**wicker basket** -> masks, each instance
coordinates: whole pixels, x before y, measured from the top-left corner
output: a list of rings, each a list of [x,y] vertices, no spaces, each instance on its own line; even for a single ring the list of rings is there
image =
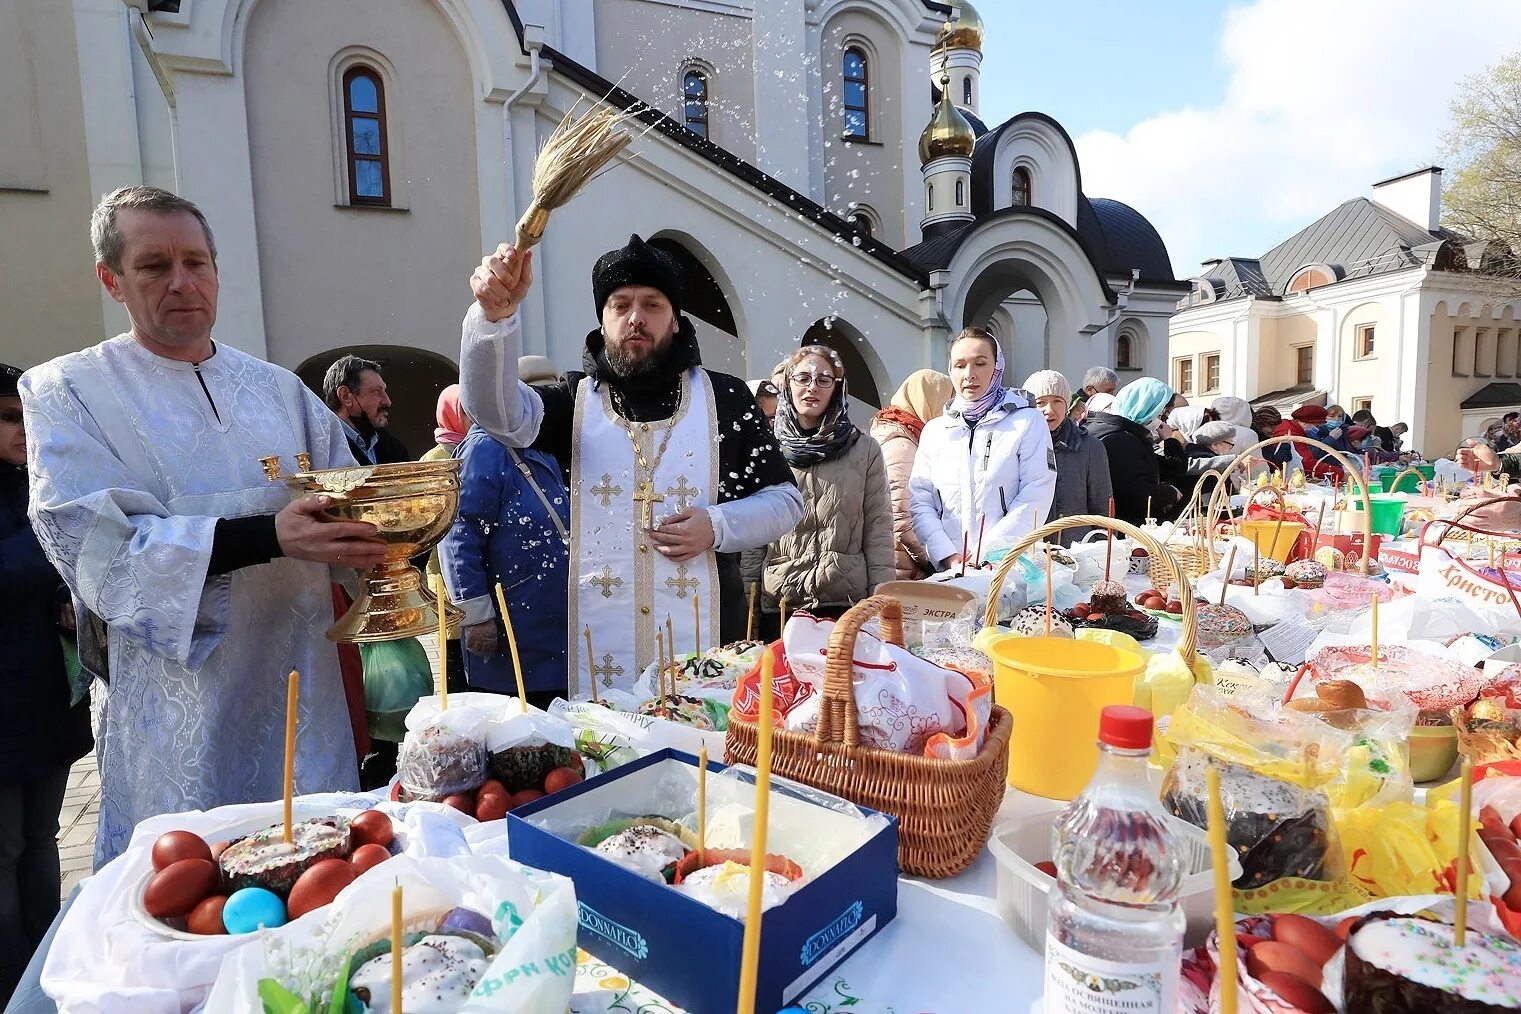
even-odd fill
[[[1476,765],[1506,761],[1521,760],[1521,743],[1514,742],[1500,733],[1483,730],[1473,730],[1468,726],[1464,708],[1453,708],[1450,712],[1452,722],[1456,730],[1460,755],[1471,760]]]
[[[1033,531],[1013,546],[995,571],[990,584],[984,625],[991,627],[997,623],[997,605],[1005,581],[1023,552],[1036,543],[1069,528],[1087,526],[1105,528],[1132,539],[1145,548],[1152,557],[1154,569],[1159,562],[1163,569],[1162,581],[1179,583],[1180,589],[1188,584],[1189,578],[1175,557],[1176,547],[1165,546],[1140,529],[1121,520],[1095,515],[1074,515],[1051,522]],[[1197,606],[1193,594],[1180,596],[1183,606],[1181,635],[1177,650],[1189,670],[1197,674]]]
[[[984,848],[994,817],[1003,800],[1012,718],[1004,708],[994,705],[982,750],[970,760],[948,760],[883,750],[860,744],[852,671],[855,637],[864,623],[880,614],[882,639],[903,646],[902,606],[890,597],[873,596],[852,607],[833,627],[825,673],[818,727],[811,733],[774,728],[772,743],[772,772],[899,818],[898,863],[902,872],[932,878],[949,877],[964,871]],[[758,724],[732,715],[726,734],[725,762],[754,765],[759,737]]]

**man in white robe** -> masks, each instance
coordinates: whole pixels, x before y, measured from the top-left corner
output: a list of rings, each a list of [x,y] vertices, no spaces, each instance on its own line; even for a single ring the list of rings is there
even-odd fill
[[[357,789],[357,757],[334,645],[323,634],[333,619],[330,566],[367,568],[383,558],[384,546],[369,525],[325,520],[322,497],[291,498],[286,484],[268,480],[258,459],[277,454],[286,472],[297,470],[297,454],[309,455],[313,469],[354,465],[339,421],[292,373],[211,340],[218,286],[214,239],[204,217],[193,204],[158,188],[130,186],[105,197],[91,218],[98,278],[129,315],[131,331],[29,370],[20,381],[33,481],[29,513],[42,546],[70,588],[80,614],[81,657],[96,657],[105,697],[98,753],[102,792],[96,866],[122,852],[139,820],[158,814],[279,798],[283,790],[283,736],[287,673],[301,672],[294,784],[299,792]]]
[[[530,387],[517,378],[520,337],[517,310],[532,281],[531,254],[504,245],[482,262],[471,281],[477,299],[464,320],[461,359],[462,403],[478,426],[509,447],[534,447],[554,455],[570,476],[571,509],[567,649],[570,696],[588,698],[592,678],[602,690],[630,690],[638,674],[655,661],[664,630],[672,634],[666,657],[694,653],[744,636],[746,600],[739,569],[739,552],[769,544],[791,529],[802,515],[802,499],[766,419],[743,380],[703,368],[694,330],[682,312],[680,271],[670,256],[634,235],[627,246],[600,257],[592,272],[593,298],[603,325],[586,336],[582,372],[567,373],[559,383]],[[584,645],[588,629],[593,637],[592,658]]]

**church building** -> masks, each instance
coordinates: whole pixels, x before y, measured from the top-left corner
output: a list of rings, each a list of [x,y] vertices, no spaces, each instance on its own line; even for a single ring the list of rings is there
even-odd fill
[[[512,228],[529,201],[536,152],[567,111],[601,101],[630,113],[631,153],[550,220],[524,316],[526,351],[548,355],[561,369],[579,368],[584,335],[598,323],[588,277],[595,257],[638,233],[675,255],[687,273],[686,303],[710,367],[758,378],[800,342],[829,343],[845,358],[856,413],[870,413],[916,368],[945,368],[945,338],[966,325],[989,326],[1006,349],[1011,383],[1047,365],[1076,380],[1092,365],[1114,366],[1123,378],[1168,375],[1167,318],[1190,287],[1175,278],[1164,242],[1142,214],[1120,202],[1086,195],[1072,138],[1050,115],[1024,111],[987,127],[981,72],[999,52],[973,5],[906,0],[309,0],[16,0],[18,15],[0,36],[0,82],[15,101],[0,109],[0,232],[30,237],[0,253],[0,358],[26,366],[126,329],[126,320],[92,277],[87,212],[101,193],[134,182],[169,187],[202,205],[216,231],[222,287],[216,338],[290,368],[314,385],[332,360],[349,351],[383,363],[394,400],[393,427],[417,453],[430,444],[434,395],[454,378],[470,271]]]

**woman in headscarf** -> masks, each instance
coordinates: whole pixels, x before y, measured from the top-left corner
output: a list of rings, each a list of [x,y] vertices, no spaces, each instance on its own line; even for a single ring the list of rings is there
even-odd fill
[[[449,594],[463,610],[464,674],[470,689],[517,695],[516,680],[494,589],[500,584],[513,625],[529,703],[542,708],[567,691],[566,650],[569,498],[558,462],[550,453],[533,448],[510,449],[476,426],[459,446],[461,495],[459,514],[439,547]],[[525,384],[553,383],[558,375],[552,363],[541,357],[521,357],[518,374]]]
[[[914,528],[937,572],[962,564],[964,551],[969,565],[979,566],[991,551],[1009,547],[1046,520],[1056,489],[1056,464],[1049,428],[1027,393],[1007,389],[1003,384],[1004,358],[996,339],[979,327],[960,331],[950,346],[949,374],[956,395],[940,417],[925,423],[910,482],[910,497]]]
[[[1073,421],[1068,414],[1068,403],[1072,395],[1069,383],[1059,371],[1042,370],[1027,377],[1022,389],[1030,395],[1047,423],[1055,454],[1057,479],[1054,500],[1046,521],[1082,514],[1107,515],[1112,494],[1108,462],[1102,445]],[[1069,546],[1088,535],[1094,529],[1086,526],[1064,529],[1057,538],[1061,546]]]
[[[899,580],[918,580],[930,575],[935,570],[913,528],[909,484],[922,431],[926,423],[940,416],[954,394],[949,376],[926,369],[917,371],[908,377],[893,396],[888,407],[878,412],[871,423],[870,434],[881,447],[892,496],[896,575]]]
[[[891,499],[880,446],[860,432],[850,419],[844,365],[836,351],[820,345],[801,347],[789,357],[775,425],[777,441],[795,477],[804,501],[804,515],[794,528],[766,550],[762,583],[763,630],[768,639],[776,635],[780,604],[784,599],[790,612],[801,608],[816,616],[836,618],[880,584],[895,579]]]
[[[1186,457],[1178,434],[1160,418],[1171,405],[1175,394],[1166,385],[1154,378],[1141,378],[1121,388],[1109,410],[1089,414],[1088,432],[1103,444],[1108,459],[1117,517],[1138,526],[1148,518],[1148,502],[1151,518],[1174,518],[1183,501],[1182,489],[1187,486]]]

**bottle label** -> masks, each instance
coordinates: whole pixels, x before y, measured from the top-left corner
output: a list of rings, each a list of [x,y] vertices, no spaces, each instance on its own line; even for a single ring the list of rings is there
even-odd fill
[[[1073,950],[1048,934],[1046,941],[1044,1003],[1045,1014],[1174,1014],[1177,1005],[1176,992],[1180,972],[1181,952],[1176,952],[1168,960],[1150,963],[1125,963],[1102,960]]]

